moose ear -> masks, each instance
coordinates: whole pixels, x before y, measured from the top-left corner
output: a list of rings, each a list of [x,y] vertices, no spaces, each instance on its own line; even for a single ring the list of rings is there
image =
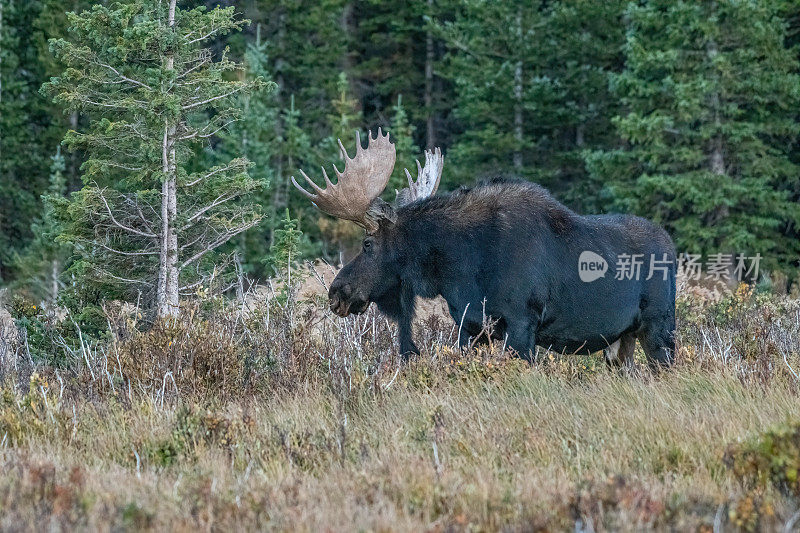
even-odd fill
[[[371,223],[368,232],[372,233],[378,229],[381,225],[388,224],[395,224],[397,217],[396,212],[392,206],[380,198],[378,197],[371,201],[366,213],[366,217]],[[369,231],[371,229],[374,231]]]

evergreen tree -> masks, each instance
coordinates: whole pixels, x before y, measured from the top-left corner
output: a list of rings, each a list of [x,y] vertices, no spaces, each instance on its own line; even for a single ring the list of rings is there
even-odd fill
[[[69,256],[69,248],[56,240],[60,230],[54,211],[55,204],[64,199],[66,191],[66,183],[64,175],[65,160],[59,147],[52,157],[50,180],[47,194],[43,196],[44,209],[42,215],[33,222],[31,230],[34,237],[24,253],[16,257],[15,266],[18,272],[17,285],[24,288],[37,301],[53,305],[57,300],[59,292],[62,286],[61,275]]]
[[[42,68],[43,76],[36,89],[53,76],[58,76],[65,68],[51,52],[49,45],[50,38],[66,38],[69,26],[67,16],[67,12],[79,12],[89,9],[95,2],[91,0],[39,0],[41,9],[35,21],[32,39],[35,46],[37,62]],[[53,140],[61,140],[68,129],[76,130],[83,126],[84,119],[77,110],[67,113],[44,95],[38,94],[45,107],[51,126]],[[64,154],[65,164],[64,176],[66,181],[67,191],[75,191],[82,187],[80,165],[85,159],[82,151],[75,149]],[[42,147],[46,150],[40,156],[50,155],[52,143]]]
[[[282,278],[289,278],[291,270],[297,263],[301,255],[301,249],[303,233],[300,231],[298,221],[291,218],[288,208],[280,222],[280,226],[276,228],[274,232],[275,236],[274,241],[270,249],[270,254],[268,261],[278,276]]]
[[[274,190],[273,203],[273,213],[277,213],[293,204],[297,205],[301,200],[290,194],[290,176],[311,159],[311,141],[308,134],[301,124],[301,112],[296,106],[293,94],[289,100],[289,107],[283,110],[281,115],[283,135],[279,138],[277,152],[278,156],[277,165],[277,172],[278,182]]]
[[[69,15],[70,39],[51,40],[52,51],[68,68],[42,88],[69,111],[76,110],[87,113],[92,120],[86,132],[70,131],[64,140],[69,147],[83,147],[90,156],[83,166],[84,187],[60,213],[70,226],[62,239],[75,243],[81,259],[74,267],[94,281],[116,287],[116,292],[131,296],[138,291],[150,296],[159,317],[178,313],[179,296],[220,280],[222,266],[211,258],[215,250],[236,235],[257,224],[262,219],[257,207],[245,200],[260,184],[246,173],[251,163],[242,158],[195,172],[187,172],[184,166],[196,143],[206,143],[239,117],[231,97],[262,86],[262,80],[228,81],[228,74],[242,69],[222,52],[216,61],[208,46],[211,40],[241,28],[245,21],[234,19],[234,8],[178,9],[175,1],[136,0],[107,7],[96,5],[89,11]]]
[[[356,131],[362,132],[363,117],[359,101],[352,96],[349,81],[346,73],[340,71],[337,82],[337,97],[331,101],[331,111],[327,118],[327,126],[330,133],[321,144],[321,149],[318,158],[318,164],[329,167],[333,163],[341,159],[341,151],[338,141],[341,140],[345,149],[352,151]],[[330,258],[333,254],[328,253],[328,247],[349,257],[361,239],[361,232],[347,221],[330,217],[314,210],[309,213],[309,218],[315,219],[315,226],[319,231],[323,246],[323,253]],[[314,231],[308,231],[310,225],[306,225],[308,235],[315,235]]]
[[[624,40],[621,22],[625,1],[594,2],[590,0],[577,0],[573,2],[537,2],[533,4],[517,1],[498,3],[475,1],[460,3],[452,21],[439,21],[437,26],[448,47],[445,74],[455,85],[454,113],[458,120],[455,142],[448,152],[448,170],[443,179],[453,185],[474,182],[477,178],[507,175],[539,182],[577,207],[588,207],[583,151],[615,146],[617,139],[609,120],[617,108],[616,98],[609,95],[607,73],[621,67],[621,47]]]
[[[621,72],[625,63],[622,51],[625,40],[625,29],[622,18],[629,0],[572,0],[551,3],[547,11],[546,48],[538,53],[547,59],[542,75],[552,80],[554,90],[553,99],[544,103],[547,108],[534,119],[538,128],[543,134],[541,144],[544,151],[539,162],[553,169],[554,173],[548,185],[551,191],[569,204],[584,212],[595,212],[605,207],[596,203],[597,191],[585,168],[585,152],[619,147],[619,138],[610,120],[620,112],[619,97],[610,93],[608,80],[609,74]]]
[[[323,142],[323,154],[331,156],[338,156],[340,151],[338,144],[338,139],[349,139],[359,130],[363,122],[363,118],[359,102],[350,93],[350,85],[347,76],[344,72],[340,72],[337,79],[337,97],[331,101],[331,111],[327,119],[327,124],[330,134]]]
[[[405,175],[404,169],[412,170],[412,176],[415,168],[415,157],[418,157],[419,150],[414,144],[414,126],[410,124],[404,107],[402,103],[402,96],[398,95],[396,105],[392,108],[393,114],[390,131],[391,137],[396,147],[397,158],[394,170],[386,189],[389,194],[394,197],[396,191],[408,186],[407,179]]]
[[[232,125],[229,132],[222,136],[222,143],[215,152],[226,159],[242,155],[252,162],[251,177],[260,183],[261,187],[253,193],[252,198],[256,204],[267,207],[267,215],[259,227],[244,233],[237,238],[236,246],[242,258],[242,267],[245,273],[256,278],[263,278],[270,274],[263,269],[263,258],[269,254],[270,244],[276,219],[270,208],[273,204],[273,187],[280,186],[276,174],[275,160],[279,145],[278,130],[279,110],[276,105],[274,90],[275,86],[272,82],[251,93],[245,93],[240,97],[238,105],[242,110],[241,119]],[[260,24],[256,31],[255,40],[247,43],[244,55],[245,78],[254,83],[258,79],[270,80],[267,51],[268,45],[261,35]]]
[[[273,74],[273,79],[278,85],[276,97],[280,109],[290,108],[290,98],[294,98],[296,108],[303,111],[303,126],[312,138],[313,145],[318,145],[327,135],[327,116],[330,111],[330,103],[337,93],[338,75],[349,62],[348,49],[351,33],[349,29],[352,5],[346,0],[322,0],[315,2],[305,2],[298,0],[256,0],[251,11],[265,34],[270,36],[267,46],[267,53],[271,60],[270,70]]]
[[[352,77],[358,80],[358,96],[364,106],[364,112],[369,129],[386,124],[386,117],[394,113],[393,107],[400,94],[405,98],[405,110],[409,123],[414,125],[414,143],[428,148],[449,144],[450,131],[447,116],[451,108],[449,88],[439,74],[443,49],[442,40],[435,30],[432,20],[448,14],[452,9],[451,2],[427,0],[410,0],[400,3],[391,3],[378,0],[360,0],[353,9],[356,19],[354,26]]]
[[[463,3],[456,12],[453,21],[440,23],[440,32],[448,44],[447,71],[456,88],[455,114],[464,129],[449,151],[448,172],[441,178],[451,186],[472,182],[481,176],[509,175],[520,176],[548,184],[554,170],[540,163],[547,158],[547,146],[542,141],[541,123],[552,123],[552,118],[545,116],[553,109],[552,102],[556,102],[556,89],[552,79],[543,74],[544,60],[542,51],[546,49],[544,8],[541,2],[485,2],[477,0]]]
[[[13,257],[22,251],[33,237],[30,232],[32,220],[41,213],[40,196],[46,191],[48,182],[48,157],[58,138],[52,127],[52,115],[45,99],[37,92],[45,77],[30,30],[41,8],[38,2],[0,0],[0,284],[11,279]]]
[[[789,190],[798,187],[798,168],[787,155],[799,128],[794,114],[800,95],[795,54],[784,46],[785,24],[777,17],[778,2],[731,1],[701,2],[653,0],[645,5],[631,4],[627,14],[629,25],[625,72],[613,78],[613,87],[628,112],[615,118],[616,129],[627,144],[626,149],[595,152],[586,161],[595,179],[604,185],[603,193],[609,209],[636,212],[665,225],[676,240],[679,249],[690,252],[761,253],[767,264],[789,264],[797,259],[798,243],[782,236],[786,228],[800,222],[800,206],[790,200]]]
[[[167,44],[189,27],[168,29],[168,0],[101,2],[112,16],[97,12],[93,29],[81,22],[68,34],[72,21],[65,12],[87,10],[95,0],[0,0],[0,285],[40,279],[39,267],[25,258],[40,244],[32,231],[43,223],[51,150],[67,129],[74,130],[63,173],[69,192],[87,186],[103,192],[114,208],[133,209],[134,196],[159,235],[163,176],[175,176],[176,221],[203,201],[182,185],[218,166],[243,176],[242,155],[255,163],[250,169],[252,200],[263,206],[270,220],[196,260],[200,267],[184,269],[179,285],[187,289],[214,271],[211,256],[238,250],[244,271],[257,278],[272,274],[262,263],[287,206],[303,227],[304,235],[330,259],[359,240],[356,231],[319,214],[290,191],[288,177],[300,167],[317,168],[338,159],[338,137],[351,149],[354,131],[388,130],[398,147],[398,164],[384,198],[390,200],[421,147],[441,146],[448,157],[442,190],[495,175],[517,176],[540,182],[564,201],[583,212],[630,211],[664,222],[683,249],[759,251],[788,266],[800,232],[795,208],[800,200],[800,180],[794,178],[800,158],[796,137],[795,78],[800,17],[797,0],[691,2],[562,0],[501,2],[410,0],[401,4],[367,0],[324,0],[317,2],[250,0],[235,3],[255,24],[213,31],[202,42]],[[91,293],[109,297],[174,295],[175,271],[160,267],[161,244],[151,251],[142,235],[109,235],[119,252],[158,251],[158,255],[124,256],[88,244],[95,238],[75,211],[68,227],[81,260],[71,264],[76,276],[110,280],[124,272],[136,279],[93,288]],[[195,82],[201,94],[231,83],[257,86],[259,77],[276,81],[276,91],[242,91],[186,113],[175,107]],[[181,78],[182,58],[174,58],[174,74],[165,67],[169,55],[193,54],[205,58],[242,58],[246,71],[203,65]],[[175,126],[176,164],[154,170],[166,120]],[[214,2],[204,1],[205,10],[178,10],[178,24],[222,24]],[[53,75],[63,103],[69,100],[66,113],[36,89]],[[207,138],[184,138],[179,124],[201,129],[203,121],[223,129]],[[120,138],[124,129],[149,138],[135,155]],[[50,54],[50,38],[80,45],[71,52]],[[92,61],[94,57],[148,88],[117,78]],[[179,247],[192,242],[203,233],[199,226],[179,236]],[[76,198],[101,207],[102,200],[85,189]],[[158,262],[163,277],[145,284]],[[224,209],[250,205],[234,197]],[[197,81],[200,74],[218,78],[211,83]],[[135,48],[136,38],[153,48]],[[120,45],[110,35],[119,31]]]

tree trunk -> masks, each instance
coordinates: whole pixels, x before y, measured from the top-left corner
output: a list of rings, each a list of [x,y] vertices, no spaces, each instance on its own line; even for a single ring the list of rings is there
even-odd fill
[[[425,84],[424,103],[426,110],[427,117],[426,122],[426,149],[433,149],[435,142],[434,118],[433,109],[433,75],[434,45],[432,33],[429,28],[426,32],[426,54],[424,74],[425,74]],[[428,15],[432,17],[433,0],[427,0],[428,11]]]
[[[710,164],[712,173],[719,175],[725,175],[725,165],[724,154],[722,144],[722,139],[717,135],[712,141],[712,150],[710,158]]]
[[[352,2],[348,2],[342,7],[342,11],[340,21],[340,28],[343,34],[348,36],[354,34],[353,21],[353,11],[354,7]],[[349,42],[346,42],[341,59],[341,69],[350,79],[353,67],[350,52],[350,46]]]
[[[720,133],[721,123],[720,110],[721,106],[718,82],[719,84],[719,76],[713,64],[713,62],[718,53],[717,43],[711,39],[707,45],[707,56],[714,72],[712,76],[715,86],[710,96],[710,103],[712,110],[714,123],[716,130],[715,134],[710,143],[710,156],[709,160],[712,173],[723,176],[726,172],[725,167],[725,160],[723,150],[723,140]]]
[[[4,0],[0,0],[0,46],[4,45],[3,44],[3,31],[4,27],[3,23],[4,21],[3,17],[4,13]],[[2,54],[0,54],[0,104],[2,104],[3,98],[3,85],[2,66],[3,68]],[[2,132],[0,132],[0,161],[2,161],[3,154],[2,151],[3,144],[2,141]]]
[[[60,267],[60,263],[57,259],[51,260],[51,267],[50,278],[51,285],[50,289],[49,302],[51,305],[55,305],[58,295],[60,287],[59,284]]]
[[[722,119],[721,115],[720,78],[719,72],[714,65],[714,61],[719,52],[717,44],[712,38],[707,44],[707,57],[712,73],[710,77],[714,83],[712,92],[710,96],[710,105],[712,109],[715,132],[710,141],[709,167],[712,173],[718,176],[727,176],[724,148],[724,139],[721,131]],[[730,208],[726,205],[720,205],[713,212],[707,223],[711,225],[719,224],[730,216]],[[727,286],[732,289],[738,285],[735,274],[735,267],[732,262],[728,268]],[[736,250],[719,250],[722,252],[731,254],[732,257],[736,257]],[[716,11],[716,1],[712,5],[712,10]]]
[[[166,119],[162,147],[162,169],[164,173],[164,181],[162,185],[162,200],[161,205],[162,227],[159,237],[161,241],[159,261],[159,274],[157,294],[158,316],[163,317],[176,316],[179,310],[178,240],[175,225],[177,210],[176,156],[175,141],[176,125]],[[174,25],[175,21],[176,0],[170,0],[168,24],[171,29]],[[166,70],[172,70],[174,66],[174,58],[170,54],[166,59],[165,66]]]
[[[523,65],[521,59],[516,62],[514,76],[514,137],[516,146],[513,155],[513,163],[514,169],[518,171],[522,169],[523,163],[522,144],[523,146],[523,112],[522,103],[523,97]],[[520,43],[522,39],[522,16],[521,11],[518,11],[516,19],[515,30]]]
[[[80,164],[80,159],[79,154],[75,151],[70,151],[68,156],[69,160],[69,174],[67,178],[67,192],[80,189],[81,187]],[[77,111],[73,111],[70,115],[69,122],[71,130],[77,131],[79,120],[79,114]]]
[[[715,82],[713,90],[710,96],[710,105],[712,109],[715,128],[714,136],[710,140],[709,166],[712,173],[718,176],[726,176],[726,167],[722,134],[720,133],[721,127],[721,105],[719,89],[719,75],[712,63],[719,52],[715,40],[710,40],[707,46],[707,55],[713,72],[711,78]],[[712,218],[712,223],[716,224],[728,217],[729,213],[729,208],[725,205],[720,205],[714,212]]]
[[[575,141],[576,147],[582,149],[585,145],[585,124],[580,124],[576,127],[575,136]]]

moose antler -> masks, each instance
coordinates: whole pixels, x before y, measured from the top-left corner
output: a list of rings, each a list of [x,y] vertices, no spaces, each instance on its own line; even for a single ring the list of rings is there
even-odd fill
[[[424,168],[417,159],[416,161],[417,169],[417,180],[414,181],[408,169],[404,169],[407,177],[409,186],[403,189],[397,193],[397,204],[402,205],[434,195],[438,188],[442,174],[443,164],[443,156],[440,149],[437,146],[433,151],[425,150],[425,163]]]
[[[323,190],[300,169],[300,172],[316,194],[312,194],[298,184],[293,175],[291,180],[295,187],[315,204],[318,209],[335,217],[353,221],[369,231],[376,231],[378,222],[369,215],[370,205],[384,191],[393,170],[396,158],[395,146],[389,141],[389,134],[383,135],[379,127],[376,137],[368,136],[368,146],[365,150],[361,144],[359,132],[356,133],[356,155],[350,159],[340,139],[338,142],[345,165],[344,172],[340,172],[334,163],[333,167],[338,179],[336,185],[330,181],[323,166],[322,170],[326,186]]]

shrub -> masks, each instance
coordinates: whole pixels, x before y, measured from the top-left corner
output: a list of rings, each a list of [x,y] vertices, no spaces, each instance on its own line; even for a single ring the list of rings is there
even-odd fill
[[[4,442],[1,444],[20,445],[30,438],[44,435],[50,432],[65,439],[70,433],[71,422],[65,411],[60,408],[58,397],[51,389],[47,379],[35,372],[31,376],[27,393],[23,394],[17,390],[6,387],[0,391],[0,435]]]
[[[169,467],[180,461],[193,462],[196,458],[199,447],[214,447],[226,450],[230,453],[241,444],[241,440],[246,433],[252,429],[253,421],[246,413],[227,413],[211,407],[201,408],[196,404],[182,405],[177,411],[171,430],[166,437],[146,439],[137,443],[129,457],[132,464],[141,461],[159,467]]]
[[[724,461],[738,479],[747,487],[764,489],[772,487],[795,497],[800,497],[800,421],[767,431],[746,443],[730,445],[725,453]]]
[[[244,386],[244,355],[240,349],[240,334],[228,320],[203,317],[194,309],[187,309],[178,318],[158,320],[149,330],[142,332],[133,329],[129,338],[121,342],[118,349],[119,365],[123,376],[138,387],[142,387],[153,396],[162,399],[167,395],[177,394],[194,398],[214,396],[220,398],[239,396]]]

